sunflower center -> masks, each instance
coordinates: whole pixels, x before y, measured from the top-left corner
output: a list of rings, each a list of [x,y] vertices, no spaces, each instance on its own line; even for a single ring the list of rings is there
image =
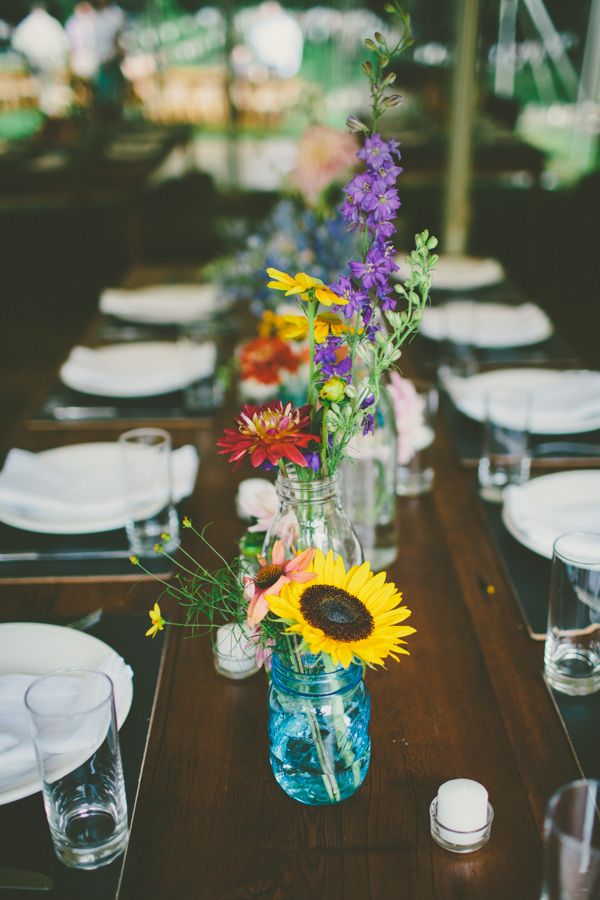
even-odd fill
[[[303,592],[300,602],[301,611],[309,624],[322,630],[326,636],[342,642],[350,642],[369,638],[374,628],[373,617],[363,602],[353,595],[340,588],[330,585],[309,585]]]
[[[277,581],[283,572],[283,567],[280,565],[269,564],[261,568],[256,575],[254,580],[257,587],[262,590],[273,586]]]

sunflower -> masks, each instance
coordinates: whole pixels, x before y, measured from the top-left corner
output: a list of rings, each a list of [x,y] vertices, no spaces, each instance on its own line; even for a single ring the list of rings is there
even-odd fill
[[[288,632],[300,635],[312,653],[327,653],[334,662],[347,668],[355,658],[370,666],[381,665],[387,656],[397,659],[397,654],[409,654],[401,645],[406,643],[403,638],[415,632],[414,628],[400,624],[412,614],[409,609],[400,605],[402,598],[394,583],[386,581],[386,573],[372,574],[369,562],[352,567],[346,572],[343,559],[329,551],[326,557],[318,549],[308,570],[315,572],[315,578],[308,584],[293,582],[284,585],[278,596],[267,596],[267,601],[272,612],[288,623]]]

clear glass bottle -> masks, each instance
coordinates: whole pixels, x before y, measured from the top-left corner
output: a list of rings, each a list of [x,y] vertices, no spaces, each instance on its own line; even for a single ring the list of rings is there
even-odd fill
[[[342,557],[347,568],[363,562],[362,548],[351,521],[341,503],[337,475],[313,481],[302,481],[294,476],[285,476],[280,473],[275,484],[280,503],[279,511],[266,535],[262,553],[269,559],[274,542],[281,539],[290,555],[292,544],[298,551],[313,547],[327,553],[330,549]]]
[[[270,763],[278,784],[291,798],[308,805],[324,805],[337,803],[351,796],[362,784],[370,763],[371,748],[369,731],[370,699],[364,680],[364,666],[354,662],[347,669],[336,667],[322,655],[304,655],[291,662],[292,658],[275,653],[273,657],[269,693],[269,721]]]
[[[365,558],[369,560],[374,571],[384,569],[393,563],[398,554],[398,539],[396,513],[397,434],[393,409],[390,396],[386,388],[381,387],[379,402],[373,411],[374,423],[374,433],[365,435],[356,435],[349,444],[349,457],[342,465],[342,501],[362,545]]]

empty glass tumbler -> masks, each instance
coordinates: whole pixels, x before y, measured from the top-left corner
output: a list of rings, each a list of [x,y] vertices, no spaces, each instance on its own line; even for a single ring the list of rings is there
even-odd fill
[[[482,453],[479,461],[478,474],[481,496],[485,499],[494,502],[500,502],[504,488],[510,484],[521,484],[529,478],[531,464],[529,434],[531,411],[531,397],[526,391],[500,390],[489,391],[485,398],[486,408]]]
[[[579,780],[562,786],[553,796],[548,805],[544,826],[545,846],[542,900],[597,900],[600,896],[600,782]]]
[[[172,476],[171,439],[168,432],[157,428],[136,428],[119,436],[124,492],[127,515],[126,531],[132,552],[140,555],[151,554],[155,545],[160,544],[171,550],[179,544],[179,530],[177,516],[172,497]]]
[[[571,532],[560,536],[554,543],[549,602],[548,627],[545,648],[544,668],[547,681],[555,689],[570,695],[586,695],[600,690],[600,533]]]
[[[112,862],[124,851],[128,837],[127,809],[111,679],[105,673],[78,669],[64,669],[38,679],[27,690],[25,697],[42,785],[44,803],[56,856],[67,866],[83,869],[94,869]]]

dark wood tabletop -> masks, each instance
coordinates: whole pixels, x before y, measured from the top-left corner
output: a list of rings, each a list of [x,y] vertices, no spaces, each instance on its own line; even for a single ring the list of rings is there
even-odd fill
[[[266,679],[262,672],[243,682],[228,681],[214,673],[208,639],[188,639],[176,630],[169,634],[159,682],[119,892],[121,900],[188,898],[192,900],[396,900],[538,900],[540,888],[543,815],[549,797],[558,786],[581,775],[578,761],[542,675],[542,646],[530,638],[496,552],[474,486],[474,474],[461,468],[443,420],[435,449],[435,486],[431,496],[398,499],[399,555],[388,574],[402,590],[417,632],[410,642],[411,655],[366,677],[372,700],[372,762],[364,784],[355,796],[336,807],[308,808],[289,799],[277,785],[268,766]],[[0,572],[0,620],[77,616],[98,606],[115,613],[146,611],[160,593],[152,582],[2,584]],[[202,456],[198,487],[183,509],[199,527],[212,522],[211,538],[222,552],[233,556],[243,525],[235,518],[234,499],[237,481],[254,473],[245,469],[235,475],[215,450],[214,441],[234,407],[229,408],[209,427],[177,422],[173,443],[196,443]],[[472,778],[486,785],[495,814],[490,842],[477,853],[458,857],[436,846],[429,833],[429,806],[441,782],[458,777]],[[21,426],[9,442],[33,450],[77,440],[107,439],[107,427],[35,431]],[[178,612],[169,600],[164,607],[174,617]],[[495,586],[491,595],[482,590],[482,583]]]

